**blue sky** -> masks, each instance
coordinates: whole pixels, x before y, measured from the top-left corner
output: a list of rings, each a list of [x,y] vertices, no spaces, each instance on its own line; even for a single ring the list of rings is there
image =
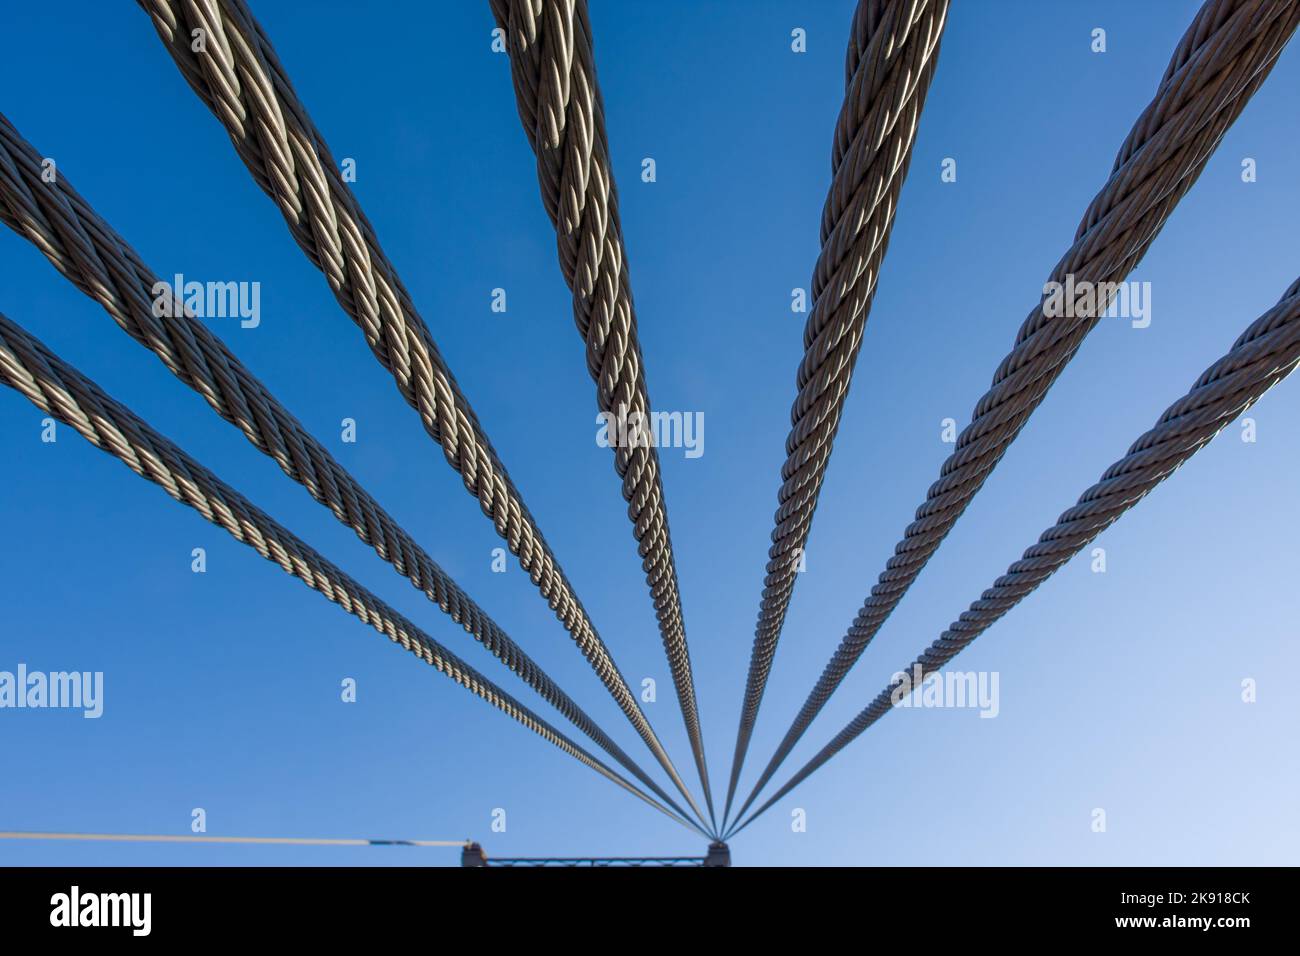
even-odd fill
[[[104,671],[104,717],[61,711],[0,711],[0,829],[188,833],[192,808],[206,810],[209,834],[477,839],[498,856],[701,852],[703,844],[432,671],[64,428],[56,444],[40,443],[40,413],[14,391],[0,394],[0,570],[6,614],[0,669]],[[737,864],[1247,864],[1296,862],[1297,590],[1295,471],[1300,455],[1294,381],[1281,384],[1252,411],[1259,440],[1244,443],[1235,424],[1101,538],[1107,574],[1079,556],[957,660],[956,668],[1000,673],[1000,716],[957,710],[895,711],[732,843]],[[651,395],[657,408],[705,413],[705,455],[661,454],[714,790],[724,794],[803,335],[789,292],[808,283],[815,259],[852,2],[594,3],[593,30]],[[1037,3],[987,0],[954,5],[842,426],[741,787],[746,792],[868,591],[947,453],[940,420],[966,422],[1199,4],[1184,1]],[[356,194],[525,498],[630,683],[654,677],[661,693],[646,712],[689,780],[689,751],[608,451],[596,446],[593,393],[503,56],[491,53],[488,4],[257,2],[253,6],[335,156],[357,159]],[[490,572],[497,537],[374,358],[132,3],[9,6],[0,108],[161,275],[261,282],[261,326],[211,320],[236,353],[521,644],[648,769],[653,762],[519,568]],[[1300,131],[1293,122],[1300,56],[1292,44],[1131,278],[1152,283],[1151,327],[1104,319],[784,769],[783,781],[993,581],[1286,288],[1300,269]],[[72,287],[24,239],[0,234],[0,309],[446,645],[545,715],[553,713]],[[0,843],[0,864],[456,863],[454,850],[243,848]],[[341,418],[357,420],[358,442],[339,442]],[[358,703],[339,701],[342,678],[358,681]],[[208,573],[190,572],[192,548],[207,549]],[[943,158],[958,160],[957,183],[939,181]],[[494,287],[508,291],[507,314],[489,310]],[[807,30],[807,54],[790,52],[793,28]],[[1088,49],[1096,26],[1107,29],[1107,53]],[[1241,182],[1242,158],[1256,159],[1258,182]],[[656,159],[657,183],[639,181],[645,156]],[[1244,678],[1258,681],[1257,703],[1240,701]],[[1106,809],[1107,833],[1091,832],[1093,808]],[[506,810],[507,832],[490,831],[495,808]],[[807,832],[792,832],[793,809],[806,811]]]

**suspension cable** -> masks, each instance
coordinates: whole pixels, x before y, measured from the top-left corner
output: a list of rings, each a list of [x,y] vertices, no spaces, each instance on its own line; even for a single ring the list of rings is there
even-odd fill
[[[342,175],[325,142],[297,95],[268,38],[242,0],[138,0],[188,84],[226,129],[234,147],[261,189],[277,204],[294,239],[327,280],[339,304],[360,329],[378,362],[391,373],[402,397],[419,415],[424,427],[517,558],[619,706],[695,812],[698,808],[555,558],[437,348],[431,334]]]
[[[66,841],[186,843],[259,845],[332,846],[406,846],[427,848],[436,847],[463,847],[469,844],[468,840],[452,841],[391,839],[258,837],[182,834],[121,834],[21,831],[0,831],[0,840],[43,840]]]
[[[818,753],[740,826],[733,828],[728,838],[744,828],[839,752],[978,637],[1169,476],[1300,363],[1300,282],[1297,278],[1275,306],[1249,326],[1224,356],[1199,377],[1189,392],[1166,409],[1153,428],[1144,433],[1061,518],[966,611],[903,672],[908,676],[892,682]]]
[[[796,375],[797,398],[793,404],[770,547],[742,706],[724,813],[724,826],[730,810],[787,612],[854,369],[911,156],[920,115],[935,71],[949,0],[860,0],[853,17],[846,58],[845,94],[834,134],[831,183],[822,215],[821,248],[810,287],[813,303],[804,332],[804,354]]]
[[[634,421],[650,421],[650,406],[610,157],[586,0],[491,0],[493,15],[506,36],[518,109],[527,138],[535,153],[543,204],[555,228],[562,276],[572,292],[575,324],[586,345],[588,371],[595,383],[598,410]],[[657,451],[654,443],[611,441],[615,471],[620,479],[634,533],[710,818],[713,805]]]
[[[1068,288],[1109,290],[1098,309],[1066,308],[1064,317],[1047,315],[1048,290],[1021,328],[1014,347],[998,367],[991,389],[979,400],[973,416],[887,565],[746,801],[748,807],[811,724],[949,532],[1105,310],[1116,287],[1139,262],[1184,194],[1191,188],[1222,137],[1271,70],[1277,56],[1300,21],[1298,0],[1207,0],[1183,36],[1154,97],[1134,125],[1118,155],[1109,180],[1087,208],[1073,244],[1053,270],[1049,282]]]
[[[656,801],[573,742],[352,579],[100,389],[6,317],[0,313],[0,381],[23,394],[40,409],[73,428],[100,449],[115,455],[136,473],[162,487],[169,494],[326,597],[571,756],[681,824],[704,834],[702,829]]]
[[[155,309],[154,288],[166,287],[128,244],[101,219],[61,172],[57,184],[42,180],[41,154],[0,114],[0,220],[33,243],[65,277],[101,305],[130,336],[154,352],[178,378],[200,394],[223,419],[237,426],[251,443],[268,456],[409,581],[576,726],[675,810],[681,808],[473,601],[204,324],[195,320],[181,302],[169,300],[165,309]]]

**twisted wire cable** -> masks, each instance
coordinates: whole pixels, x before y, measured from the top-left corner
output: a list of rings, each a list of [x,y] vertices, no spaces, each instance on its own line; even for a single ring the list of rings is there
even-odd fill
[[[804,332],[805,353],[796,375],[797,396],[793,405],[770,548],[741,711],[723,821],[730,810],[796,580],[800,555],[807,541],[888,244],[901,189],[909,167],[919,118],[935,71],[949,0],[861,0],[854,13],[846,57],[845,95],[834,134],[831,183],[823,211],[820,252],[811,284],[812,306]]]
[[[398,389],[488,517],[615,700],[693,809],[693,800],[550,549],[437,348],[429,330],[346,183],[321,134],[308,116],[266,35],[242,0],[139,0],[186,81],[227,130],[233,145],[261,189],[276,202],[295,241],[324,276],[341,307],[357,323],[378,362],[392,374]],[[202,49],[197,50],[193,31],[200,31]]]
[[[1062,285],[1073,275],[1078,296],[1083,295],[1081,283],[1119,283],[1137,265],[1178,203],[1198,177],[1221,138],[1271,70],[1277,56],[1300,21],[1298,0],[1207,0],[1180,41],[1155,96],[1138,119],[1120,151],[1109,179],[1087,209],[1072,245],[1053,270],[1049,280]],[[1110,296],[1093,311],[1079,305],[1056,317],[1046,315],[1047,290],[1020,330],[1014,347],[998,367],[992,386],[979,401],[967,426],[878,580],[744,805],[749,806],[812,722],[906,592],[1108,306]]]
[[[681,809],[443,570],[226,347],[222,342],[180,304],[171,301],[165,315],[155,315],[153,291],[159,280],[121,236],[104,223],[61,173],[58,184],[42,182],[39,152],[0,113],[0,220],[37,246],[64,276],[105,308],[123,330],[160,357],[169,370],[203,397],[222,418],[237,426],[249,441],[278,465],[432,601],[569,720],[674,809]]]
[[[895,680],[748,819],[727,836],[740,831],[871,726],[930,675],[934,674],[1171,474],[1300,363],[1300,282],[1297,278],[1275,306],[1249,326],[1224,356],[1208,368],[1187,394],[1167,408],[1154,426],[1135,441],[1123,458],[1116,462],[1028,550],[904,672],[909,677]]]
[[[281,568],[549,742],[682,825],[704,832],[631,784],[407,620],[235,491],[7,318],[0,313],[0,381],[21,393],[40,409],[79,432],[95,446],[117,457],[133,471],[163,488],[171,497],[189,506]]]
[[[606,133],[602,98],[596,72],[586,0],[491,0],[493,15],[506,34],[518,109],[527,138],[535,153],[543,204],[556,230],[561,273],[572,292],[575,324],[586,345],[588,370],[595,383],[599,411],[648,421],[650,407]],[[653,444],[613,442],[611,447],[646,579],[710,817],[713,805],[657,451]]]

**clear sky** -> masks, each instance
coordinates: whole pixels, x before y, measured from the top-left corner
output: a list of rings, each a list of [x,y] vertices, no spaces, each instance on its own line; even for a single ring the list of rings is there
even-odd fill
[[[103,671],[104,714],[0,709],[0,830],[189,833],[192,809],[206,810],[208,834],[478,839],[495,855],[697,854],[704,844],[440,676],[66,429],[45,445],[36,408],[0,389],[1,669]],[[732,843],[737,864],[1248,864],[1297,862],[1297,701],[1296,474],[1300,383],[1288,381],[1255,406],[1256,442],[1234,425],[1104,536],[1106,574],[1080,555],[955,662],[956,669],[999,673],[998,718],[965,709],[895,711]],[[815,259],[852,2],[593,3],[593,28],[650,389],[656,408],[705,413],[704,455],[662,451],[665,484],[715,793],[725,792],[803,333],[790,290],[808,284]],[[1199,5],[1191,0],[1076,2],[965,0],[954,5],[832,462],[741,787],[746,792],[865,596],[946,456],[941,420],[965,424]],[[658,681],[649,717],[689,781],[691,758],[608,450],[596,446],[594,397],[503,56],[492,53],[488,3],[252,3],[333,153],[357,160],[356,193],[518,486],[630,683]],[[194,94],[134,3],[7,4],[0,108],[161,275],[261,283],[261,325],[210,320],[232,349],[504,627],[649,770],[652,760],[520,569],[490,571],[497,537]],[[1150,327],[1104,319],[786,766],[782,782],[992,582],[1298,275],[1300,50],[1291,45],[1131,278],[1152,283]],[[0,233],[0,309],[346,570],[567,733],[567,725],[49,266],[31,245]],[[457,863],[455,850],[229,848],[0,842],[0,864]],[[207,549],[207,574],[190,572],[192,548]],[[339,441],[343,417],[357,421],[356,444]],[[1107,52],[1090,52],[1092,28],[1107,30]],[[790,51],[792,29],[807,30],[807,53]],[[656,159],[657,182],[640,181],[642,158]],[[489,309],[495,287],[507,289],[508,312]],[[357,703],[339,700],[346,677],[358,681]],[[957,182],[939,180],[947,157],[957,159]],[[1245,157],[1256,160],[1258,181],[1241,182]],[[1257,702],[1242,702],[1244,679],[1257,681]]]

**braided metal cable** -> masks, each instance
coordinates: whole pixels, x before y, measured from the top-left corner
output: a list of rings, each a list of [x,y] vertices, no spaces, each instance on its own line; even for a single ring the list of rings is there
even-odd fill
[[[796,373],[797,396],[793,405],[770,548],[737,735],[724,816],[728,816],[777,647],[841,417],[910,160],[919,118],[936,66],[949,0],[860,0],[853,17],[847,52],[845,94],[834,135],[831,182],[823,212],[820,252],[810,287],[813,303],[804,332],[805,353]]]
[[[1299,0],[1207,0],[1182,38],[1155,96],[1138,119],[1120,151],[1109,179],[1087,209],[1072,245],[1053,270],[1049,280],[1063,285],[1071,274],[1076,285],[1121,282],[1139,262],[1178,203],[1198,177],[1222,137],[1270,71],[1277,56],[1300,21]],[[972,417],[900,543],[744,805],[750,805],[812,722],[906,592],[1108,306],[1105,300],[1091,309],[1080,306],[1054,317],[1046,315],[1047,292],[1019,331],[1015,346],[998,367],[992,386],[979,401]]]
[[[446,649],[243,497],[0,313],[0,381],[21,393],[39,408],[73,428],[100,449],[117,457],[135,472],[163,488],[171,497],[189,506],[281,568],[549,742],[684,826],[703,831],[653,799],[573,742],[480,673]]]
[[[922,680],[940,669],[1171,474],[1300,363],[1300,282],[1298,278],[1286,291],[1279,303],[1249,326],[1224,356],[1208,368],[1185,395],[1166,409],[1153,428],[1144,433],[1056,523],[976,601],[903,672],[910,676],[893,682],[732,834],[749,824],[893,708],[894,701],[921,687],[914,668],[919,668]]]
[[[123,330],[158,355],[171,372],[204,397],[219,416],[237,426],[254,446],[267,455],[408,580],[576,726],[668,804],[681,812],[671,798],[474,602],[205,325],[191,317],[180,303],[172,303],[174,315],[154,315],[152,291],[159,280],[125,241],[105,224],[61,173],[58,184],[42,182],[40,153],[0,114],[0,220],[36,245],[61,273],[107,310]]]
[[[266,35],[242,0],[138,0],[188,84],[225,127],[235,148],[259,186],[276,202],[295,240],[327,280],[342,309],[357,323],[378,362],[392,374],[400,394],[419,414],[424,427],[462,479],[611,694],[693,809],[694,801],[541,534],[435,344],[429,330],[346,183],[321,134],[308,116]],[[201,31],[202,49],[194,50],[193,31]]]
[[[506,35],[518,108],[527,138],[535,153],[543,204],[555,228],[562,276],[572,292],[575,324],[586,345],[588,370],[595,383],[599,411],[648,419],[650,407],[609,151],[586,0],[490,0],[493,14]],[[622,488],[688,736],[711,817],[713,806],[657,452],[654,445],[611,442],[615,471],[622,480]]]

